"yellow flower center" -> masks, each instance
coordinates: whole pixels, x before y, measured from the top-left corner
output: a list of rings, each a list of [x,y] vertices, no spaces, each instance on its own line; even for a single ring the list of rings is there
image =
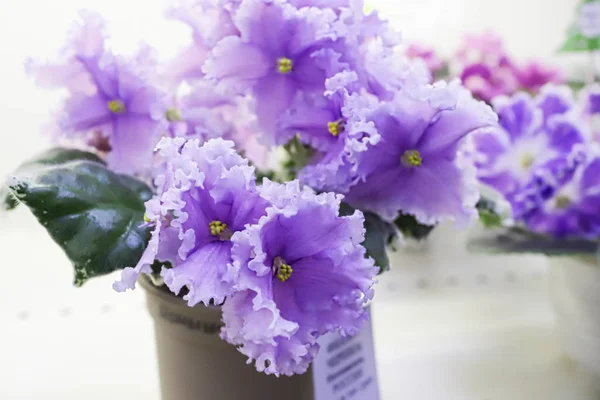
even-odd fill
[[[182,119],[182,117],[180,111],[176,109],[172,108],[166,111],[166,117],[169,122],[174,122],[183,120]]]
[[[562,195],[560,195],[556,197],[555,202],[555,207],[559,209],[564,209],[570,206],[571,202],[571,200],[569,197]]]
[[[220,236],[227,228],[227,224],[223,223],[222,222],[217,220],[218,221],[214,221],[210,222],[209,226],[211,234],[211,235],[216,236]]]
[[[404,166],[411,167],[417,167],[421,165],[422,163],[422,159],[419,151],[417,150],[409,150],[405,151],[401,158],[401,161]]]
[[[146,223],[150,223],[151,221],[147,214],[145,212],[143,218]]]
[[[288,264],[280,257],[275,257],[273,265],[273,272],[281,282],[287,281],[291,276],[293,272],[292,267]]]
[[[344,121],[342,119],[338,119],[340,120],[330,122],[329,121],[327,125],[328,127],[328,131],[335,137],[336,137],[341,133],[343,132],[345,127],[344,125]]]
[[[523,168],[528,169],[532,166],[535,160],[532,154],[527,153],[525,154],[524,154],[521,160],[521,164]]]
[[[122,100],[115,99],[115,100],[108,101],[107,105],[110,111],[115,114],[120,114],[126,112],[126,107]]]
[[[277,68],[280,73],[285,74],[289,73],[292,71],[293,65],[292,60],[288,58],[284,57],[280,57],[277,61]]]

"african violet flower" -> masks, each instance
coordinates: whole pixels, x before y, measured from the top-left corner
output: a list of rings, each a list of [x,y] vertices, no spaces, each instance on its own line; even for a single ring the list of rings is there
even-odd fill
[[[600,85],[595,84],[587,87],[581,92],[580,102],[581,112],[583,123],[588,124],[591,130],[591,138],[597,142],[600,142]]]
[[[523,222],[527,228],[536,233],[547,234],[557,237],[575,236],[596,239],[600,233],[600,154],[596,146],[591,146],[585,150],[581,144],[574,146],[572,151],[548,162],[532,174],[531,180],[525,189],[513,201],[513,209],[515,218]]]
[[[66,52],[65,59],[55,64],[44,65],[32,62],[28,63],[28,70],[42,85],[67,88],[70,93],[58,122],[61,131],[64,135],[82,138],[102,150],[108,151],[107,160],[110,167],[120,172],[131,173],[144,173],[149,169],[152,156],[152,150],[160,136],[164,121],[152,119],[152,110],[162,97],[161,93],[144,79],[141,66],[108,53],[104,48],[103,24],[94,14],[82,14],[83,24],[78,26],[74,33],[73,42]]]
[[[248,166],[248,162],[235,152],[232,142],[213,138],[201,146],[198,139],[186,140],[182,138],[164,138],[157,147],[161,156],[166,158],[166,173],[157,178],[156,184],[161,189],[158,195],[148,203],[147,214],[150,223],[156,225],[151,243],[137,267],[124,270],[122,281],[115,284],[115,289],[122,291],[135,285],[135,280],[140,273],[151,273],[150,264],[161,254],[171,254],[166,258],[157,260],[170,262],[172,267],[163,269],[161,273],[165,283],[173,293],[179,293],[184,286],[190,290],[184,297],[190,306],[202,302],[207,305],[212,301],[220,305],[230,292],[233,281],[227,275],[227,269],[231,261],[232,236],[246,225],[256,223],[265,213],[267,201],[260,197],[255,187],[254,168]]]
[[[475,96],[489,103],[496,97],[502,95],[511,95],[520,90],[529,91],[535,93],[544,85],[550,83],[562,83],[564,79],[560,70],[554,67],[532,60],[522,67],[512,59],[506,50],[500,37],[490,31],[479,35],[466,35],[463,46],[456,54],[451,62],[451,66],[455,75],[460,77],[465,87],[473,92]]]
[[[250,93],[255,97],[256,113],[261,129],[265,131],[267,141],[276,144],[283,144],[275,135],[276,126],[280,117],[299,93],[323,93],[325,79],[339,68],[339,54],[332,49],[334,42],[331,38],[331,26],[337,16],[330,9],[305,8],[299,9],[279,1],[266,2],[262,0],[244,0],[235,13],[234,24],[241,34],[228,36],[217,43],[204,67],[207,78],[217,80],[221,88],[238,93]]]
[[[543,86],[549,83],[560,84],[564,82],[564,77],[562,71],[559,69],[542,62],[534,61],[530,61],[523,68],[518,68],[516,72],[519,85],[521,89],[533,93],[538,93]]]
[[[492,66],[480,63],[468,65],[459,75],[466,88],[470,90],[475,96],[485,101],[489,102],[494,98],[501,95],[515,93],[519,87],[517,77],[513,65],[502,65]]]
[[[353,72],[342,72],[326,81],[326,96],[317,96],[311,99],[300,99],[282,119],[280,129],[287,138],[296,135],[299,141],[310,146],[313,153],[308,165],[299,172],[299,179],[307,185],[320,190],[342,192],[346,192],[354,179],[354,165],[356,153],[366,150],[369,144],[378,141],[378,134],[373,131],[366,132],[367,127],[360,129],[363,124],[362,115],[377,103],[370,95],[361,96],[356,93],[350,94],[348,89],[357,83],[357,75]]]
[[[600,114],[600,85],[593,85],[588,87],[584,93],[584,103],[585,110],[584,108],[584,113],[591,115],[596,114]]]
[[[178,55],[164,67],[164,74],[167,81],[171,86],[175,87],[181,82],[187,80],[200,80],[204,75],[202,68],[213,46],[225,36],[238,34],[232,20],[232,12],[230,8],[226,7],[223,1],[199,0],[181,0],[167,11],[167,16],[184,23],[192,29],[192,43],[180,51]]]
[[[418,100],[400,92],[393,101],[382,103],[370,112],[362,126],[380,134],[380,140],[366,150],[357,154],[357,180],[346,194],[348,203],[361,209],[375,212],[388,220],[393,220],[401,213],[414,215],[422,224],[434,224],[445,219],[459,219],[471,216],[478,198],[473,166],[460,156],[461,145],[468,134],[479,129],[492,126],[495,122],[495,116],[487,106],[474,100],[457,82],[448,85],[441,83],[423,89]]]
[[[554,158],[569,153],[574,145],[584,141],[586,135],[575,114],[569,112],[573,106],[573,100],[568,95],[568,89],[550,86],[543,89],[541,94],[534,100],[527,93],[518,93],[511,98],[503,97],[495,99],[495,108],[499,117],[500,129],[477,133],[473,138],[477,152],[477,162],[479,179],[504,194],[510,201],[529,182],[533,170]]]
[[[396,49],[385,45],[380,41],[370,41],[360,47],[358,61],[354,64],[359,77],[358,81],[365,90],[382,100],[391,100],[399,90],[408,91],[417,90],[431,82],[432,76],[426,66],[421,60],[409,58]]]
[[[317,195],[308,189],[301,190],[297,181],[282,185],[267,182],[262,186],[261,194],[274,204],[258,223],[233,236],[233,269],[239,276],[233,295],[228,298],[223,308],[224,326],[221,337],[238,347],[241,352],[256,362],[256,368],[268,374],[287,375],[305,372],[318,351],[318,338],[328,332],[337,331],[344,335],[356,334],[365,318],[363,309],[365,302],[371,298],[376,270],[371,259],[365,258],[365,250],[360,244],[364,239],[363,216],[358,210],[351,216],[339,216],[341,196],[327,193]]]
[[[206,81],[198,81],[191,86],[188,94],[179,97],[174,95],[168,97],[161,103],[156,105],[153,115],[155,119],[166,119],[168,123],[168,137],[185,137],[189,138],[196,137],[204,141],[214,137],[232,138],[234,129],[233,123],[225,118],[226,114],[238,109],[238,102],[236,98],[219,93],[211,83]],[[238,111],[238,118],[242,119],[243,115],[241,111]]]

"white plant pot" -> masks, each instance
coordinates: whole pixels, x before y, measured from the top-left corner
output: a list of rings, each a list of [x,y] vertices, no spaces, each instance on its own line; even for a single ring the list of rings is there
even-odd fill
[[[568,356],[600,378],[600,266],[592,261],[587,261],[582,259],[563,257],[550,258],[550,292],[556,315],[556,328],[563,347]]]
[[[355,338],[344,338],[331,334],[320,338],[321,352],[307,373],[290,377],[278,377],[257,372],[254,365],[247,364],[247,357],[238,352],[235,347],[222,340],[219,335],[221,325],[221,309],[217,307],[206,307],[201,305],[191,308],[181,299],[155,286],[144,277],[139,281],[146,291],[147,307],[154,320],[162,400],[267,400],[274,399],[297,400],[333,400],[352,392],[354,400],[379,400],[378,394],[372,334],[370,323]],[[361,360],[361,365],[355,365],[357,359]]]

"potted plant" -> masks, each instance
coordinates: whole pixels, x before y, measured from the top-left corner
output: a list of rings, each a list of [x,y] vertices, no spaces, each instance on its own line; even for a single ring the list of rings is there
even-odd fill
[[[501,129],[473,136],[481,181],[497,190],[512,208],[512,216],[508,219],[495,215],[494,202],[489,203],[489,214],[497,216],[493,220],[495,228],[471,240],[470,247],[506,253],[538,253],[550,256],[550,294],[555,306],[558,331],[568,354],[591,370],[600,373],[600,316],[597,311],[600,285],[600,269],[597,260],[600,214],[600,175],[597,169],[600,164],[600,149],[596,141],[598,132],[593,122],[599,109],[600,89],[591,86],[582,93],[580,102],[575,102],[570,89],[566,87],[547,87],[535,98],[522,93],[509,98],[495,99]]]
[[[429,84],[428,71],[397,53],[398,35],[375,13],[365,14],[361,1],[302,1],[226,0],[180,4],[168,13],[193,28],[193,43],[171,62],[157,62],[146,47],[130,58],[113,54],[106,43],[103,20],[93,13],[83,12],[60,59],[51,64],[28,61],[27,69],[42,86],[66,89],[68,96],[56,116],[53,132],[69,146],[55,148],[24,164],[7,178],[4,208],[26,205],[72,261],[78,286],[97,276],[123,270],[113,289],[122,292],[141,284],[147,291],[148,307],[155,321],[163,398],[171,400],[205,398],[269,398],[280,394],[292,399],[323,399],[334,394],[373,399],[378,395],[368,310],[378,273],[388,268],[387,246],[397,236],[397,220],[428,225],[450,219],[467,221],[477,216],[478,193],[472,161],[463,156],[463,142],[472,132],[494,126],[497,117],[487,105],[475,101],[459,82]],[[276,154],[276,169],[267,160]]]
[[[595,84],[597,69],[593,61],[595,54],[600,48],[600,2],[596,0],[584,0],[578,7],[578,16],[561,51],[589,52],[591,61],[588,83],[577,96],[573,91],[582,86],[574,83],[571,87],[546,85],[535,98],[522,92],[510,97],[497,97],[493,102],[499,117],[499,129],[476,134],[471,137],[480,181],[496,190],[501,200],[488,202],[489,225],[492,229],[485,234],[472,239],[469,247],[507,253],[538,253],[550,256],[550,296],[555,307],[557,331],[567,355],[600,376],[600,315],[597,310],[600,299],[600,267],[598,263],[598,240],[600,236],[600,175],[597,169],[600,164],[600,149],[599,145],[600,87]],[[509,218],[498,215],[496,206],[508,201],[513,215]]]

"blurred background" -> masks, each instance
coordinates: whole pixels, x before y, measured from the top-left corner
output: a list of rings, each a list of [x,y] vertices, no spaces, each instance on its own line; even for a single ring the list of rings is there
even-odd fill
[[[463,250],[463,237],[448,227],[435,232],[429,249],[416,249],[396,255],[396,262],[423,267],[416,272],[391,274],[380,283],[374,319],[383,399],[458,399],[558,399],[563,400],[593,399],[599,394],[591,378],[566,363],[560,363],[550,331],[551,315],[543,296],[545,264],[543,258],[491,258],[468,256]],[[140,291],[119,296],[110,289],[114,276],[92,281],[79,290],[71,287],[72,271],[64,256],[24,207],[9,215],[0,215],[0,246],[3,270],[0,286],[0,399],[159,399],[151,323]],[[22,0],[0,2],[0,117],[2,122],[0,152],[0,176],[5,176],[22,161],[50,145],[42,131],[61,95],[38,89],[25,75],[23,63],[28,57],[51,58],[59,51],[78,9],[92,9],[106,17],[113,50],[124,53],[134,51],[142,40],[156,48],[161,58],[171,56],[191,39],[186,26],[163,18],[164,0]],[[408,41],[431,46],[443,56],[451,56],[459,47],[466,33],[497,32],[516,61],[538,59],[562,67],[570,77],[580,77],[589,60],[582,55],[556,55],[574,18],[577,0],[371,0],[369,4],[391,20]],[[431,265],[455,272],[432,277]]]

